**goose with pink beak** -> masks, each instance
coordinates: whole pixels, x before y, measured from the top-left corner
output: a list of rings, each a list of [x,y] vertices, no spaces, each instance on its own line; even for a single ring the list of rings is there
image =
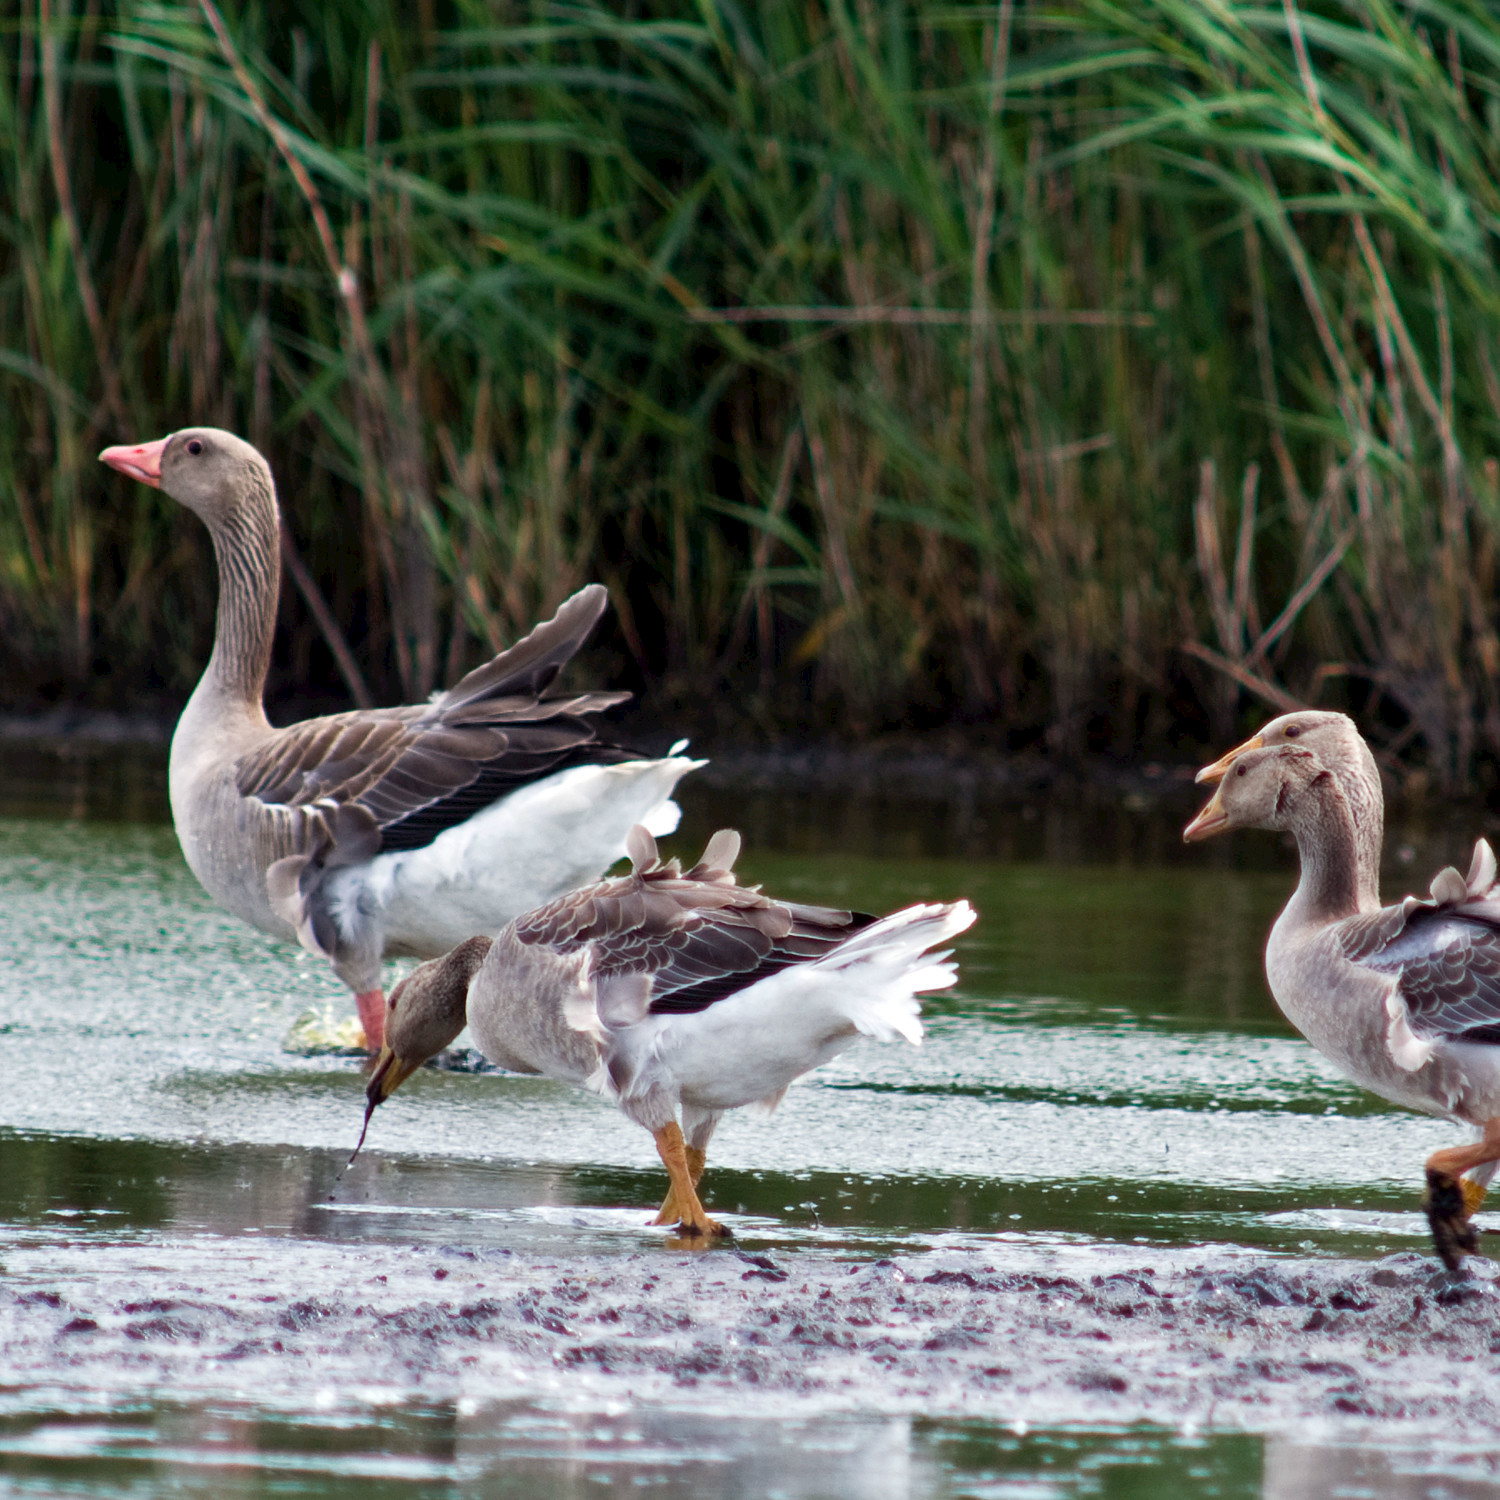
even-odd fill
[[[680,776],[701,763],[680,755],[645,758],[604,735],[595,716],[629,697],[620,693],[556,694],[551,684],[588,636],[609,601],[603,586],[590,585],[563,602],[551,620],[426,704],[343,713],[273,728],[261,705],[277,611],[280,570],[280,517],[271,469],[256,448],[225,430],[189,427],[152,442],[105,448],[99,458],[122,474],[162,490],[202,519],[214,543],[219,579],[216,637],[209,664],[179,720],[171,745],[169,786],[174,822],[188,865],[213,899],[247,924],[325,956],[355,996],[368,1047],[380,1049],[386,1010],[380,970],[383,956],[439,957],[475,932],[495,932],[518,915],[599,876],[625,852],[626,836],[636,823],[667,834],[680,817],[671,795]]]

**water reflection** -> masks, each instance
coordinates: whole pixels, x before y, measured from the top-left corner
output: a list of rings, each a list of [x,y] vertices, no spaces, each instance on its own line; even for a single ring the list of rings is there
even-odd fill
[[[222,1497],[317,1496],[327,1500],[416,1500],[460,1495],[575,1500],[632,1490],[671,1500],[954,1500],[1151,1500],[1166,1495],[1234,1500],[1488,1500],[1498,1493],[1494,1458],[1440,1444],[1436,1449],[1390,1449],[1235,1433],[1184,1434],[1159,1428],[1026,1430],[1024,1424],[843,1415],[761,1420],[614,1404],[604,1409],[463,1401],[427,1406],[279,1413],[231,1404],[142,1403],[129,1412],[54,1411],[6,1414],[0,1399],[0,1493],[120,1497],[161,1494]]]
[[[1384,1448],[1275,1437],[1266,1443],[1262,1500],[1493,1500],[1500,1492],[1500,1454],[1446,1439],[1415,1447]]]
[[[33,743],[0,738],[0,816],[9,817],[163,823],[171,820],[167,794],[166,745],[125,741],[117,744],[54,737]]]
[[[131,1413],[60,1412],[0,1419],[0,1491],[104,1497],[170,1493],[189,1496],[320,1496],[330,1500],[463,1495],[573,1500],[632,1490],[671,1500],[1040,1500],[1180,1494],[1251,1500],[1259,1494],[1260,1438],[1236,1433],[1189,1439],[1163,1429],[1026,1431],[989,1422],[922,1421],[903,1416],[794,1416],[775,1421],[616,1405],[601,1410],[526,1403],[496,1405],[462,1401],[433,1407],[277,1415],[229,1405],[144,1404]]]
[[[403,1245],[456,1243],[541,1254],[616,1253],[658,1245],[664,1234],[649,1224],[662,1185],[659,1171],[592,1166],[533,1165],[373,1153],[334,1187],[343,1156],[336,1152],[241,1145],[220,1147],[0,1133],[0,1224],[60,1225],[106,1238],[132,1231],[271,1235]],[[1360,1189],[1356,1206],[1337,1207],[1320,1185],[1225,1188],[1193,1182],[1130,1182],[1094,1175],[1028,1182],[993,1173],[976,1177],[761,1170],[715,1170],[709,1179],[709,1198],[745,1243],[762,1249],[809,1248],[863,1257],[966,1244],[976,1235],[1060,1237],[1167,1245],[1218,1239],[1302,1254],[1315,1250],[1370,1257],[1424,1243],[1425,1230],[1413,1189]]]

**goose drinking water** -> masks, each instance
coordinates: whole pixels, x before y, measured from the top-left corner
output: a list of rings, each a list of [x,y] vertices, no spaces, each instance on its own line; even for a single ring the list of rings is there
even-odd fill
[[[758,1101],[773,1106],[795,1079],[847,1049],[861,1036],[921,1042],[919,994],[952,986],[957,972],[946,951],[931,951],[971,926],[976,916],[967,902],[916,904],[883,918],[773,899],[735,880],[739,835],[729,829],[714,835],[698,864],[683,874],[677,861],[662,862],[650,833],[637,827],[630,836],[631,873],[574,891],[511,922],[494,939],[475,937],[412,972],[391,993],[383,1050],[367,1088],[366,1130],[375,1109],[424,1062],[452,1043],[466,1023],[483,1054],[504,1068],[565,1081],[600,1093],[652,1134],[671,1185],[655,1221],[705,1241],[724,1232],[704,1211],[696,1192],[711,1135],[724,1112]]]

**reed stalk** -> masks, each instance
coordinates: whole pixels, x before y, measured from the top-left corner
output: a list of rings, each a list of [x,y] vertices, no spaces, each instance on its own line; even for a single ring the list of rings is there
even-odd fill
[[[1470,785],[1500,754],[1500,647],[1494,605],[1500,286],[1500,18],[1479,0],[1253,7],[1184,0],[876,4],[874,0],[606,4],[460,0],[413,28],[405,11],[374,5],[22,2],[0,25],[0,610],[12,648],[11,698],[180,696],[205,654],[212,620],[205,541],[159,497],[122,485],[90,462],[99,445],[202,420],[250,433],[276,464],[294,546],[277,680],[384,698],[424,693],[513,637],[584,580],[611,585],[620,668],[669,712],[707,723],[862,734],[956,722],[1009,746],[1124,754],[1224,732],[1268,703],[1318,701],[1351,707],[1442,787]]]

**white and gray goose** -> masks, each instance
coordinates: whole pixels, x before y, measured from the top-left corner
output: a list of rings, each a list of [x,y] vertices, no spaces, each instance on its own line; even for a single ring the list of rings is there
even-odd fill
[[[683,874],[676,860],[662,863],[650,833],[638,827],[630,838],[631,873],[571,893],[511,922],[496,938],[476,937],[407,976],[391,994],[383,1049],[367,1089],[366,1129],[374,1111],[417,1067],[452,1043],[466,1023],[486,1057],[512,1071],[545,1075],[599,1092],[652,1134],[671,1183],[655,1222],[679,1224],[682,1235],[705,1240],[722,1233],[696,1196],[710,1137],[724,1112],[755,1102],[774,1105],[793,1081],[866,1036],[921,1042],[919,994],[952,986],[957,972],[946,951],[931,951],[969,927],[976,916],[966,901],[915,905],[882,918],[776,900],[737,882],[732,870],[741,840],[732,830],[716,833],[698,864]]]
[[[671,794],[681,775],[701,763],[676,754],[648,759],[609,741],[592,716],[630,696],[613,692],[550,697],[549,687],[607,607],[607,592],[596,584],[581,590],[520,642],[424,705],[355,711],[273,728],[261,706],[276,618],[280,570],[280,519],[271,469],[255,447],[218,428],[187,428],[154,442],[108,448],[99,457],[113,468],[170,495],[204,520],[214,544],[220,581],[216,637],[209,665],[179,720],[170,749],[170,797],[176,829],[189,867],[215,901],[248,924],[324,955],[355,995],[369,1047],[379,1048],[385,1009],[379,968],[384,955],[432,958],[476,931],[493,931],[520,913],[598,876],[623,853],[626,834],[637,823],[669,833],[679,817]]]
[[[1295,744],[1284,743],[1241,751],[1224,769],[1215,795],[1183,832],[1190,843],[1242,826],[1289,831],[1297,841],[1302,872],[1297,889],[1271,930],[1266,949],[1266,973],[1276,1003],[1298,1031],[1356,1083],[1399,1105],[1476,1127],[1478,1142],[1435,1152],[1427,1161],[1425,1206],[1436,1249],[1451,1270],[1478,1247],[1471,1217],[1500,1161],[1500,888],[1489,843],[1478,840],[1467,878],[1450,867],[1433,878],[1429,900],[1412,897],[1383,907],[1362,897],[1374,888],[1377,853],[1359,831],[1342,778],[1316,754]]]

